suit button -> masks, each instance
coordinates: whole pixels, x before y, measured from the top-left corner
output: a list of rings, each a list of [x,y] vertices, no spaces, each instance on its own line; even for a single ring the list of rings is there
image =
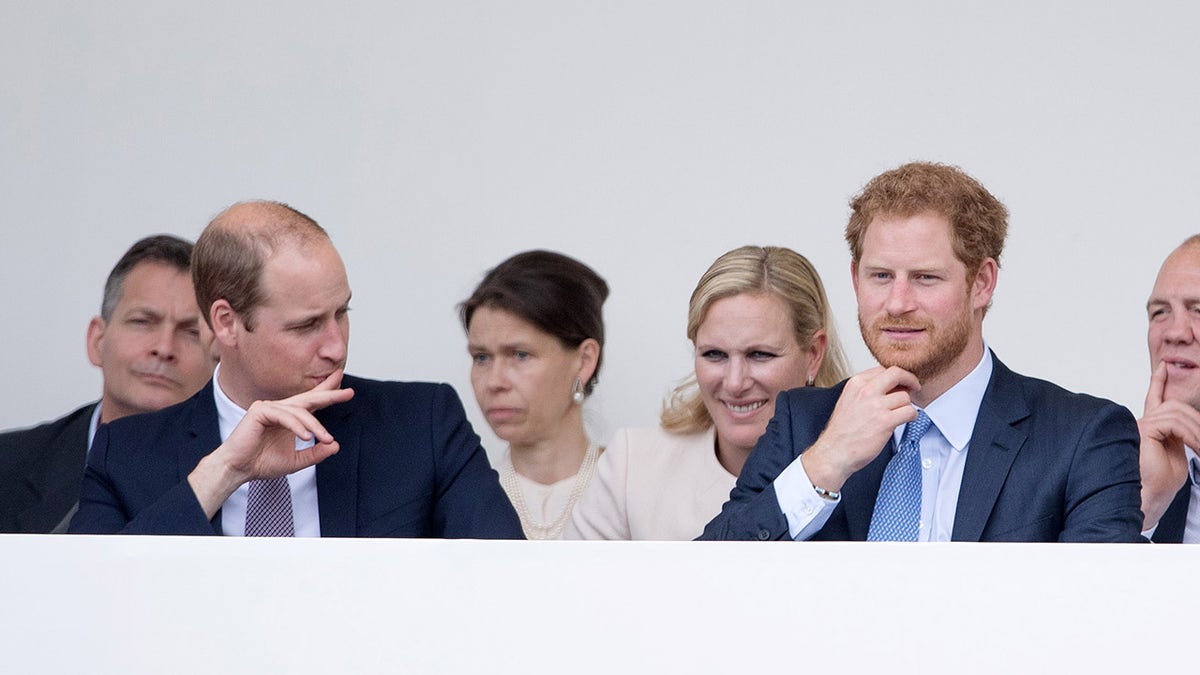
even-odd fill
[[[765,541],[770,539],[771,537],[769,530],[765,529],[760,529],[757,533],[757,539],[761,541]]]

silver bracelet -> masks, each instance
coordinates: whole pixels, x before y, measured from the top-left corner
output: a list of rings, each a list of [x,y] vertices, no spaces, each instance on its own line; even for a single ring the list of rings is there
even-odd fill
[[[840,491],[830,491],[819,487],[812,483],[813,490],[821,497],[829,501],[838,501],[840,498]]]

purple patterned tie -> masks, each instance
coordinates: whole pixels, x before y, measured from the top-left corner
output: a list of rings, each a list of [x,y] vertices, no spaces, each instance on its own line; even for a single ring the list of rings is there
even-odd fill
[[[276,478],[250,481],[245,524],[245,537],[295,537],[290,490],[286,476]]]

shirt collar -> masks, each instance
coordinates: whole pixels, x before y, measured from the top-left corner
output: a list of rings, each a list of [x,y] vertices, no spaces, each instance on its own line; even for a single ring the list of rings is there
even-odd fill
[[[1192,447],[1185,446],[1185,451],[1189,464],[1189,480],[1192,485],[1200,485],[1200,457]]]
[[[90,451],[99,423],[101,412],[101,404],[97,403],[93,411],[89,425],[87,449]]]
[[[218,362],[213,374],[213,387],[215,403],[218,415],[220,437],[222,442],[226,440],[247,412],[231,400],[222,390],[219,379],[220,366]]]
[[[931,403],[924,409],[937,429],[951,446],[958,452],[964,451],[971,438],[980,406],[993,370],[993,361],[990,350],[985,341],[981,360],[972,371]]]

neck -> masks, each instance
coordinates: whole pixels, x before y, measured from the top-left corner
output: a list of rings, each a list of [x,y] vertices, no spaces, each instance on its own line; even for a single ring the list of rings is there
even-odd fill
[[[247,388],[243,386],[242,378],[237,377],[238,369],[229,363],[218,364],[215,377],[215,385],[220,388],[221,392],[235,404],[243,410],[247,410],[252,403],[262,397],[255,397],[246,393]]]
[[[966,349],[942,372],[921,382],[921,389],[912,395],[912,402],[919,407],[925,408],[964,378],[978,365],[983,356],[984,347],[982,338],[973,338]]]
[[[717,458],[722,467],[724,468],[735,477],[739,476],[742,468],[752,449],[752,448],[735,447],[728,444],[723,444],[718,437],[715,442]]]
[[[553,438],[528,444],[510,444],[510,457],[515,471],[522,476],[545,485],[553,484],[576,474],[579,470],[588,447],[589,441],[580,422]]]

